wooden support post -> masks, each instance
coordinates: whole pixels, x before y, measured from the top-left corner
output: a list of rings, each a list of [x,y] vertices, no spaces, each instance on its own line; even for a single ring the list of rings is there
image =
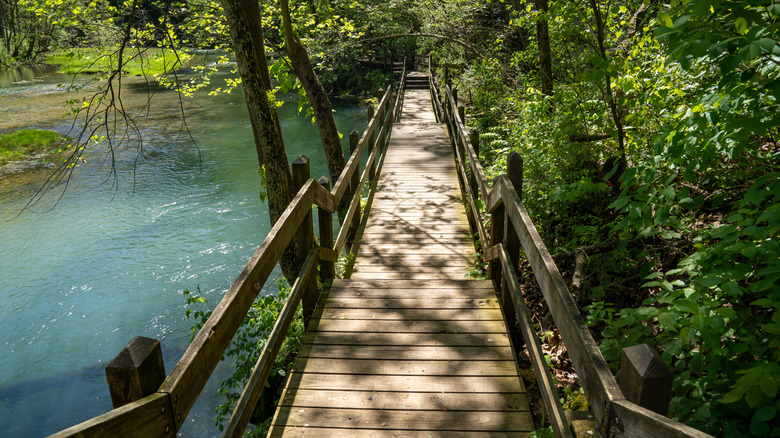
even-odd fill
[[[473,163],[469,170],[469,186],[472,193],[475,199],[479,199],[480,195],[478,182],[476,176],[473,171]],[[479,152],[480,148],[479,143],[479,133],[476,131],[471,131],[469,134],[469,139],[472,147],[475,152],[476,156],[479,157]],[[483,242],[483,248],[486,243],[487,242]]]
[[[366,149],[367,149],[366,153],[370,155],[374,148],[375,144],[376,127],[375,129],[368,138],[367,143]],[[376,163],[373,163],[369,169],[369,178],[372,182],[375,178]],[[373,106],[368,106],[368,120],[370,124],[370,122],[374,116],[375,111]]]
[[[131,340],[116,357],[109,362],[105,370],[112,401],[114,409],[140,399],[156,392],[166,377],[160,344],[159,340],[138,336]]]
[[[320,242],[320,246],[332,249],[333,247],[333,238],[332,215],[323,209],[318,207],[319,238]],[[323,282],[331,280],[335,277],[335,270],[334,263],[320,259],[320,276]],[[319,184],[328,191],[330,191],[330,182],[328,178],[323,176],[318,181]]]
[[[507,173],[518,195],[522,202],[523,178],[523,158],[516,152],[512,152],[507,158]]]
[[[516,228],[508,216],[505,216],[504,225],[504,234],[505,244],[514,272],[510,273],[505,273],[505,275],[518,275],[519,271],[519,264],[521,245]],[[518,153],[514,152],[507,157],[507,174],[515,189],[519,195],[522,185],[522,159]],[[524,345],[519,343],[521,336],[516,324],[517,319],[516,312],[510,295],[507,293],[503,298],[505,313],[510,332],[515,340],[518,342],[517,346]],[[501,293],[508,292],[504,287]],[[520,158],[520,165],[518,168],[517,161]],[[520,187],[516,186],[518,180],[520,183]]]
[[[298,243],[298,248],[296,269],[300,270],[304,263],[307,257],[309,252],[314,245],[314,241],[313,220],[310,205],[309,211],[304,220],[301,224],[296,234],[296,238]],[[293,182],[298,191],[307,182],[310,176],[310,167],[309,160],[305,155],[300,155],[292,163]],[[305,286],[301,303],[303,307],[304,325],[308,324],[317,302],[316,284],[312,283]]]
[[[628,400],[662,415],[667,415],[671,397],[673,374],[668,366],[659,355],[656,350],[645,344],[640,344],[623,349],[621,357],[619,384],[621,390]]]
[[[456,105],[458,104],[458,90],[456,89],[452,89],[452,94],[455,101]]]
[[[446,66],[445,67],[444,79],[446,87],[450,87],[451,89],[451,80],[449,72],[449,68],[450,67]]]
[[[367,108],[367,121],[370,122],[374,115],[375,110],[373,105],[368,105]]]
[[[353,196],[358,193],[362,193],[362,187],[359,187],[361,177],[360,168],[360,164],[358,161],[355,171],[352,175],[351,184],[351,193]],[[358,208],[353,216],[348,239],[350,246],[361,220],[361,212]],[[350,156],[357,149],[359,140],[359,133],[354,129],[350,134],[349,138],[350,144]],[[350,205],[352,201],[350,198]]]
[[[461,104],[459,104],[458,107],[458,115],[461,122],[465,124],[465,107]]]

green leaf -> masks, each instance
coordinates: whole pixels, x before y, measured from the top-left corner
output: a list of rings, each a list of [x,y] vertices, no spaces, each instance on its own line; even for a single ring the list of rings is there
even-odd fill
[[[663,26],[669,28],[673,28],[674,24],[669,13],[665,12],[660,12],[658,15],[658,22]]]
[[[695,314],[698,312],[698,307],[696,303],[690,300],[686,299],[679,299],[674,301],[674,305],[681,311],[690,313]]]
[[[761,375],[759,382],[761,389],[767,397],[772,398],[776,396],[778,391],[777,384],[775,380],[771,374],[767,373]]]
[[[753,386],[747,391],[745,395],[745,400],[748,404],[750,408],[753,408],[759,404],[764,398],[764,394],[760,387]]]

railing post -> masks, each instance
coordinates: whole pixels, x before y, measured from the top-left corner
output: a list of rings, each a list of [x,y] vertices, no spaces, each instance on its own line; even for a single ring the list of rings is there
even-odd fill
[[[518,195],[522,202],[523,178],[523,158],[514,150],[507,158],[507,173]]]
[[[662,415],[667,415],[671,397],[673,374],[656,350],[645,344],[623,348],[621,356],[620,373],[618,381],[621,390],[628,400]]]
[[[113,407],[116,408],[140,399],[156,392],[166,377],[160,344],[159,340],[138,336],[131,340],[116,357],[109,362],[105,370],[112,401]]]
[[[374,130],[368,137],[368,141],[366,149],[368,154],[370,155],[374,148],[375,144],[376,126]],[[375,114],[375,110],[373,106],[370,105],[367,111],[369,125]],[[372,182],[375,178],[375,172],[376,166],[373,162],[369,169],[369,178]]]
[[[361,177],[360,170],[360,163],[358,162],[355,171],[352,175],[351,184],[352,189],[351,192],[352,196],[362,196],[362,187],[359,187]],[[352,239],[354,236],[361,221],[361,213],[359,207],[353,216],[352,222],[350,228],[349,236],[350,244]],[[350,146],[350,154],[351,156],[358,147],[359,137],[359,133],[354,129],[350,134],[349,138]]]
[[[309,211],[306,217],[301,224],[296,234],[296,238],[298,243],[298,249],[296,269],[299,270],[303,265],[311,249],[314,245],[313,219],[310,206]],[[299,191],[310,177],[310,167],[309,160],[305,155],[301,155],[292,162],[293,183]],[[317,300],[316,285],[313,281],[311,284],[306,285],[303,294],[301,304],[303,307],[304,324],[307,325],[316,305]]]
[[[465,107],[461,104],[459,104],[458,107],[458,115],[461,122],[465,124]]]
[[[457,88],[453,89],[452,88],[452,93],[456,106],[458,105],[458,100],[459,102],[458,96],[458,92]]]
[[[323,209],[318,207],[319,238],[320,242],[320,246],[332,249],[333,247],[333,238],[332,215]],[[323,282],[333,279],[335,276],[335,270],[333,262],[320,259],[320,276]],[[317,180],[319,184],[328,191],[330,191],[330,182],[328,178],[324,176]]]
[[[473,163],[469,168],[469,186],[472,193],[477,200],[480,196],[479,187],[476,176],[473,170]],[[479,133],[476,131],[471,131],[469,134],[469,140],[477,158],[479,157],[480,146],[479,143]],[[487,243],[488,242],[483,242],[483,248]]]
[[[444,79],[446,87],[452,88],[451,87],[451,80],[449,72],[449,66],[445,66]]]
[[[505,209],[504,222],[504,242],[514,271],[510,273],[505,273],[505,275],[517,275],[518,271],[521,246],[517,231],[513,223],[507,215]],[[517,329],[517,316],[515,308],[508,290],[504,286],[502,289],[502,300],[504,304],[505,314],[510,332],[515,340],[519,340],[523,338]],[[507,176],[517,192],[522,189],[522,159],[518,153],[514,152],[507,157]]]

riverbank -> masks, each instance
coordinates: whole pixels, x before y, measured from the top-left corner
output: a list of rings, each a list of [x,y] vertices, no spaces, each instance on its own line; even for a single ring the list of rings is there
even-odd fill
[[[57,167],[50,158],[62,151],[62,143],[63,137],[56,131],[37,129],[24,129],[0,135],[0,177],[34,169]]]

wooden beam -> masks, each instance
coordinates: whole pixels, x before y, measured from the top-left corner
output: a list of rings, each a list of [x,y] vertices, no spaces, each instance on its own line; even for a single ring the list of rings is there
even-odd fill
[[[298,304],[302,301],[307,290],[313,282],[313,275],[316,271],[318,250],[315,248],[310,251],[302,268],[267,340],[246,385],[243,390],[225,429],[222,436],[237,438],[243,437],[247,425],[264,388],[266,381],[272,370],[278,352],[286,336],[290,325],[295,315]]]
[[[311,211],[315,181],[311,178],[298,193],[274,225],[261,245],[244,268],[199,332],[175,367],[160,387],[159,392],[169,392],[177,429],[181,426],[232,339],[266,280],[275,267],[281,253],[294,236],[296,231],[305,218]]]

